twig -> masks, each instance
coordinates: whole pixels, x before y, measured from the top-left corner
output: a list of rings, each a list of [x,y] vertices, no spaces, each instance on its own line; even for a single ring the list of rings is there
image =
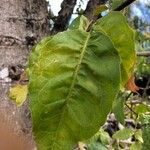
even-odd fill
[[[130,92],[126,98],[125,100],[127,101],[130,97],[132,94],[132,92]]]
[[[124,140],[120,140],[119,142],[121,143],[130,145],[134,143],[135,142]]]
[[[149,57],[150,55],[150,51],[145,51],[141,52],[137,52],[137,56]]]
[[[131,109],[127,103],[125,103],[125,106],[132,112],[136,115],[136,119],[138,116],[138,114],[134,111],[133,111],[132,107]]]

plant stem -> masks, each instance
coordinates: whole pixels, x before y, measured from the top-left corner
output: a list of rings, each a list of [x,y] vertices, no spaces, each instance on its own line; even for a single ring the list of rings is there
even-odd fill
[[[133,112],[133,110],[126,102],[125,105],[130,111],[136,115],[136,119],[138,115],[134,110]]]

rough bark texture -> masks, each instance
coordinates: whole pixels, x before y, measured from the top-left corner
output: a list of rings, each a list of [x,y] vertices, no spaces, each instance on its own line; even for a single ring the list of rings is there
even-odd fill
[[[93,18],[93,11],[99,6],[106,3],[107,0],[89,0],[89,1],[86,8],[84,12],[84,15],[90,20],[94,19]]]
[[[61,5],[61,9],[58,14],[58,17],[57,17],[55,22],[54,25],[52,32],[52,34],[56,34],[55,33],[63,31],[67,29],[69,22],[75,6],[77,1],[78,0],[63,0],[62,4]]]
[[[11,68],[18,76],[17,70],[21,70],[26,64],[29,52],[34,44],[38,41],[44,36],[49,35],[48,22],[47,4],[45,0],[0,0],[0,71],[5,67]],[[13,102],[9,100],[8,95],[8,90],[11,85],[12,87],[12,82],[14,82],[14,79],[17,80],[17,77],[13,78],[13,75],[11,75],[13,81],[9,83],[1,78],[0,81],[0,113],[7,114],[7,117],[14,121],[16,124],[15,131],[24,133],[25,135],[28,134],[31,138],[31,122],[29,117],[30,115],[27,105],[28,105],[28,102],[21,107],[17,108]]]

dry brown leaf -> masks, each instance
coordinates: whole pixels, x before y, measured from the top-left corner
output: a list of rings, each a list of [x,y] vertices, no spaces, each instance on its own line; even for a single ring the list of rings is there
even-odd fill
[[[134,81],[135,81],[135,76],[133,74],[128,81],[125,87],[127,91],[128,90],[129,90],[135,93],[137,93],[137,92],[139,89],[138,85],[137,87],[136,85]]]

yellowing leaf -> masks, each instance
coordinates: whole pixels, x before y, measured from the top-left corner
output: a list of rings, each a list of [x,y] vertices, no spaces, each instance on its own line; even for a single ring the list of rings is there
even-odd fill
[[[13,100],[15,101],[18,106],[22,105],[23,103],[26,99],[28,92],[28,85],[23,85],[19,84],[11,88],[10,89],[9,97]]]
[[[95,17],[96,16],[103,12],[104,11],[108,9],[109,8],[105,5],[100,5],[99,8],[98,6],[94,12]]]
[[[32,115],[34,137],[35,137],[38,149],[59,150],[71,150],[78,141],[82,141],[91,137],[99,130],[100,126],[105,123],[107,116],[111,109],[113,101],[115,98],[119,90],[120,80],[120,58],[117,51],[114,46],[109,37],[100,32],[86,32],[80,29],[76,29],[72,30],[68,30],[62,33],[59,33],[55,35],[49,40],[37,45],[30,58],[29,65],[29,87],[30,107]]]
[[[57,34],[44,40],[38,44],[32,52],[29,62],[29,84],[30,108],[32,116],[33,128],[33,132],[38,149],[61,150],[71,150],[77,142],[85,140],[93,136],[105,122],[108,114],[111,110],[113,102],[119,91],[121,78],[125,83],[128,81],[128,77],[132,71],[134,48],[133,32],[127,25],[127,23],[121,13],[117,12],[114,12],[107,15],[105,29],[101,30],[103,26],[101,19],[92,26],[92,30],[90,32],[86,32],[84,27],[84,22],[81,18],[76,22],[71,29]],[[103,146],[98,144],[98,146],[90,149],[96,149]],[[122,70],[124,71],[120,77],[120,75]],[[115,27],[119,24],[119,28]],[[125,51],[128,49],[132,51]]]
[[[96,21],[95,25],[94,26],[95,31],[100,31],[110,38],[118,52],[119,56],[120,54],[121,66],[121,81],[120,86],[121,84],[121,89],[123,88],[133,73],[133,70],[135,65],[136,57],[135,51],[135,47],[134,40],[135,42],[134,36],[135,38],[134,33],[133,31],[127,23],[127,21],[125,17],[119,12],[110,12],[112,13],[107,13],[109,14],[105,16]],[[116,27],[117,24],[119,24],[119,28]]]

